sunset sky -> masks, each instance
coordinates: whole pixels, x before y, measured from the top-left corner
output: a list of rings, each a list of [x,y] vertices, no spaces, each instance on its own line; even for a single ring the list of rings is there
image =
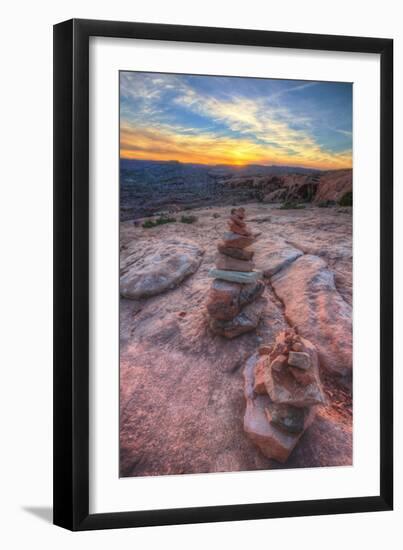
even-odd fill
[[[352,166],[352,84],[334,83],[230,77],[195,76],[152,73],[120,72],[120,158],[163,160],[209,164],[272,164],[298,166],[323,169],[348,168]]]

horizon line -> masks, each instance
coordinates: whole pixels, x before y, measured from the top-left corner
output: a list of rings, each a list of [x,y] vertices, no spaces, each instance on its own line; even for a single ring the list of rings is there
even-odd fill
[[[148,158],[150,159],[127,157],[123,157],[119,156],[119,161],[125,160],[126,161],[157,162],[160,163],[171,163],[184,164],[208,166],[230,166],[234,168],[242,168],[250,166],[273,167],[302,169],[307,170],[313,170],[321,172],[329,171],[346,170],[352,170],[352,166],[341,167],[337,168],[315,168],[311,166],[307,166],[294,164],[269,164],[257,163],[255,162],[242,164],[220,163],[187,162],[185,162],[175,159],[156,159]]]

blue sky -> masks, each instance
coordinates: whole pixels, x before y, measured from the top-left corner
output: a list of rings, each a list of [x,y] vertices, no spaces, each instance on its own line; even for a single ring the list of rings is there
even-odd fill
[[[121,157],[160,160],[178,160],[184,162],[198,162],[208,164],[284,164],[327,169],[352,167],[352,84],[338,83],[168,74],[131,72],[120,72],[120,79]]]

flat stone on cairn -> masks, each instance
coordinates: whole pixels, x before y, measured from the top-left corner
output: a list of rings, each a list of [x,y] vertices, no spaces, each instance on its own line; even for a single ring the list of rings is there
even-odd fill
[[[261,279],[263,274],[254,271],[253,250],[246,250],[256,240],[244,221],[245,215],[244,208],[233,208],[228,223],[230,231],[225,233],[223,239],[217,246],[218,252],[215,260],[217,269],[210,269],[209,276],[214,278],[207,301],[207,309],[209,317],[209,327],[215,333],[228,338],[233,338],[243,333],[253,330],[257,327],[264,308],[265,302],[262,296],[265,287]]]
[[[297,444],[301,436],[314,420],[317,407],[326,402],[319,374],[317,349],[307,340],[297,335],[294,330],[290,329],[279,333],[273,346],[264,346],[247,361],[244,370],[246,408],[244,419],[244,429],[248,436],[259,448],[266,457],[282,462],[286,461]]]

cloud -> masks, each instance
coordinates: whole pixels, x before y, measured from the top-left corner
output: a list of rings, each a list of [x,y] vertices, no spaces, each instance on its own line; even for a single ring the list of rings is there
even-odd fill
[[[161,75],[153,73],[121,73],[121,156],[125,157],[210,163],[291,163],[301,166],[332,168],[351,166],[352,158],[351,147],[346,147],[342,153],[333,151],[317,141],[314,113],[307,108],[298,107],[298,101],[291,110],[289,101],[281,101],[284,95],[301,92],[318,84],[313,82],[284,86],[280,90],[262,95],[249,95],[238,88],[234,92],[234,80],[226,87],[224,80],[217,77],[183,77],[179,75]],[[346,130],[334,130],[350,138],[352,133]],[[201,82],[210,84],[210,88],[201,86]],[[198,124],[191,124],[196,115]]]
[[[212,133],[206,134],[186,133],[164,127],[159,128],[151,127],[133,127],[129,125],[122,125],[120,136],[121,158],[130,158],[164,160],[178,160],[182,162],[187,162],[209,164],[245,164],[250,163],[273,164],[290,164],[290,151],[286,151],[275,146],[265,145],[254,142],[247,138],[222,136]],[[292,165],[304,167],[333,168],[347,167],[351,161],[351,153],[347,152],[331,155],[307,145],[292,153]]]

